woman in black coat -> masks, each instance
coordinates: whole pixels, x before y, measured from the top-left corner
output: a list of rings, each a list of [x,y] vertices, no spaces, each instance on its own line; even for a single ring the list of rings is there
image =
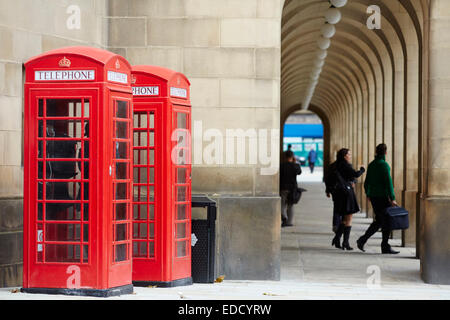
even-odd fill
[[[356,178],[359,178],[365,171],[364,167],[361,167],[359,171],[354,170],[351,164],[352,155],[350,150],[345,148],[338,151],[337,155],[336,168],[338,175],[338,187],[334,189],[333,198],[335,209],[342,217],[342,221],[337,230],[334,238],[332,244],[333,245],[344,250],[354,250],[349,244],[349,241],[352,223],[352,215],[360,211],[356,198],[354,189]],[[344,237],[342,247],[340,245],[340,239],[343,233]]]

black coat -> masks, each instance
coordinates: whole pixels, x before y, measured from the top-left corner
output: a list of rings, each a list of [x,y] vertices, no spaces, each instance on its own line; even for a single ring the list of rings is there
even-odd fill
[[[297,187],[297,175],[300,175],[302,172],[301,168],[299,164],[294,162],[283,162],[280,166],[280,190],[290,190]]]
[[[293,193],[296,192],[298,187],[297,182],[297,175],[300,175],[302,172],[301,168],[299,164],[294,162],[283,162],[280,166],[280,191],[285,190],[289,191],[288,198],[288,202],[292,204],[293,202]]]
[[[287,199],[288,204],[295,204],[296,202],[294,193],[298,193],[297,175],[300,175],[302,172],[301,167],[298,163],[294,162],[282,162],[280,166],[280,191],[284,190],[289,191]]]
[[[356,198],[355,190],[351,187],[351,183],[355,183],[357,178],[359,178],[365,171],[363,168],[358,171],[354,170],[351,164],[346,161],[339,161],[336,165],[337,170],[345,182],[347,186],[347,192],[342,191],[338,189],[333,194],[334,207],[335,212],[340,215],[344,215],[356,213],[360,211]]]

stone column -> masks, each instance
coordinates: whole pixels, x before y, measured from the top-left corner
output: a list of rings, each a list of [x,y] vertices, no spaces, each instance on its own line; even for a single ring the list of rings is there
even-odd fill
[[[450,120],[450,61],[449,57],[450,47],[450,35],[448,31],[450,27],[450,2],[446,0],[432,0],[430,4],[429,74],[428,125],[428,170],[426,175],[427,191],[425,202],[425,211],[421,218],[421,239],[422,243],[420,256],[421,260],[421,273],[425,282],[437,284],[450,285],[450,235],[449,228],[450,214],[449,210],[450,206],[450,128],[448,124]]]
[[[369,127],[369,120],[370,96],[370,84],[366,79],[363,84],[362,93],[362,102],[357,109],[358,109],[358,134],[359,138],[358,145],[359,150],[358,153],[358,158],[353,159],[353,163],[355,168],[361,164],[368,164]],[[359,206],[360,204],[361,211],[367,213],[367,204],[366,197],[363,186],[363,178],[358,179],[355,187],[357,192]]]
[[[403,172],[404,142],[404,114],[405,110],[404,105],[404,66],[403,61],[404,57],[399,55],[402,53],[394,50],[394,55],[397,54],[395,58],[395,95],[394,99],[392,123],[393,128],[392,145],[388,145],[388,153],[392,154],[391,172],[394,186],[394,190],[397,202],[399,205],[403,205],[403,178],[404,172]]]
[[[416,219],[418,188],[418,167],[419,163],[418,159],[419,147],[419,90],[422,88],[419,85],[419,48],[417,44],[417,36],[410,30],[412,34],[406,34],[407,47],[408,51],[407,69],[406,73],[407,79],[407,102],[405,106],[404,119],[404,133],[405,131],[404,142],[405,153],[404,160],[404,184],[403,199],[405,208],[410,212],[410,228],[403,232],[402,242],[404,246],[409,246],[414,247],[416,244]]]

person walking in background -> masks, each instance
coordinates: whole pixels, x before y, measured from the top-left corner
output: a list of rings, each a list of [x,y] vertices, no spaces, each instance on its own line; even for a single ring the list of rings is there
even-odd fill
[[[294,154],[292,151],[284,151],[284,160],[280,166],[280,189],[281,203],[282,227],[293,226],[293,218],[294,192],[297,192],[297,175],[301,175],[302,171],[300,166],[297,162],[296,164]]]
[[[359,171],[354,170],[351,164],[352,154],[350,150],[343,148],[337,152],[337,160],[331,169],[334,169],[330,174],[335,176],[335,181],[334,185],[327,188],[327,196],[330,197],[330,192],[333,196],[334,207],[333,211],[338,215],[341,216],[341,221],[336,230],[335,236],[332,241],[332,245],[343,250],[354,250],[349,244],[349,240],[352,226],[352,215],[360,211],[356,198],[354,188],[356,181],[365,171],[364,167],[361,167]],[[341,247],[340,240],[343,234],[343,241]],[[337,218],[332,219],[336,220]]]
[[[333,208],[332,229],[335,234],[336,234],[339,227],[342,221],[342,217],[337,210],[337,206],[335,205],[337,200],[335,198],[336,193],[334,192],[337,181],[336,174],[336,166],[337,162],[336,161],[332,163],[328,166],[328,167],[324,181],[326,186],[326,190],[325,191],[328,198],[332,197],[333,203]],[[337,246],[340,247],[340,244]]]
[[[388,220],[386,209],[391,206],[397,206],[392,180],[390,173],[390,167],[385,159],[387,152],[387,148],[386,144],[381,144],[376,147],[376,154],[375,159],[369,164],[366,178],[364,183],[364,187],[367,198],[371,203],[376,217],[363,236],[361,236],[357,241],[357,247],[365,253],[364,246],[370,237],[378,231],[381,226],[382,230],[382,237],[381,250],[383,254],[398,254],[399,252],[392,249],[388,242],[391,231]]]
[[[317,154],[313,147],[311,149],[308,155],[308,161],[311,173],[315,172],[314,171],[315,161],[316,163],[317,158]]]

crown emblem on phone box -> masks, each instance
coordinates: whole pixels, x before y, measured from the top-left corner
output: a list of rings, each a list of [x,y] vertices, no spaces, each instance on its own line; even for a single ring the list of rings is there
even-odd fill
[[[59,66],[62,67],[68,67],[66,68],[70,67],[71,63],[71,61],[64,56],[59,62]]]

